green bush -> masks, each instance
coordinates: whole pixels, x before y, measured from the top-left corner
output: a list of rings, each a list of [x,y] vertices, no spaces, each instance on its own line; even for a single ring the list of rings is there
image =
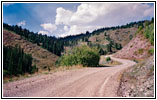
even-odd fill
[[[84,45],[83,46],[74,48],[72,51],[64,55],[60,58],[58,60],[56,63],[57,65],[62,66],[67,66],[78,65],[89,66],[93,67],[91,66],[98,66],[100,57],[98,49],[94,48],[89,48],[88,46]]]
[[[34,66],[32,66],[30,73],[33,74],[31,73],[38,72],[38,69],[35,64]]]
[[[154,54],[154,48],[152,48],[148,51],[150,54]]]
[[[106,61],[110,61],[112,59],[110,57],[106,57]]]

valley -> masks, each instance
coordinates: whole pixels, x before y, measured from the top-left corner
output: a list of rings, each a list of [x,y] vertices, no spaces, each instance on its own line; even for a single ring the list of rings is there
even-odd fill
[[[11,82],[3,83],[3,96],[6,97],[116,97],[120,96],[124,97],[133,96],[153,96],[153,88],[150,90],[145,89],[145,91],[151,91],[151,94],[145,95],[140,95],[139,92],[132,94],[128,91],[135,91],[134,88],[128,88],[134,84],[139,84],[140,80],[134,79],[138,82],[129,83],[125,81],[134,76],[125,75],[127,72],[129,75],[138,69],[134,68],[140,66],[143,68],[142,60],[147,62],[147,57],[152,64],[154,63],[150,60],[154,58],[153,57],[149,58],[149,57],[153,55],[150,51],[154,46],[150,43],[148,39],[141,33],[136,33],[138,29],[136,25],[132,28],[120,29],[105,31],[92,35],[87,38],[86,35],[84,37],[77,40],[77,45],[70,44],[70,40],[66,41],[70,45],[64,47],[65,49],[64,54],[60,57],[34,43],[29,42],[23,37],[5,29],[3,32],[3,42],[5,46],[12,46],[19,45],[23,49],[25,53],[32,54],[32,59],[33,57],[32,63],[37,65],[37,67],[39,70],[37,75],[33,75],[30,77],[25,78]],[[77,63],[77,59],[84,59],[96,61],[96,58],[85,58],[89,56],[82,57],[86,55],[86,51],[95,53],[96,54],[102,54],[99,60],[99,65],[92,65],[91,61],[88,67],[88,62],[81,62],[80,69],[76,67]],[[154,83],[153,84],[153,73],[151,65],[147,64],[148,67],[145,73],[149,74],[145,80],[151,78],[151,83],[146,83],[152,87]],[[65,67],[68,66],[73,66],[67,70],[63,71],[59,70],[55,72],[52,71],[61,68],[60,64]],[[105,55],[98,52],[94,50],[101,50],[106,51]],[[116,49],[115,44],[118,45],[118,42],[123,48]],[[136,71],[138,77],[142,77],[140,71]],[[110,49],[106,48],[105,46],[112,43]],[[140,54],[138,49],[143,49]],[[108,61],[106,57],[110,57],[109,61]],[[108,64],[113,61],[113,64]],[[118,37],[120,33],[122,36]],[[119,37],[125,37],[125,39],[121,38]],[[70,37],[66,37],[65,40]],[[94,49],[95,47],[100,49]],[[48,74],[42,74],[43,72]],[[86,67],[83,68],[84,64]],[[78,36],[74,36],[75,38]],[[133,78],[129,79],[133,80]],[[81,40],[84,39],[84,41]]]
[[[54,3],[47,4],[43,4],[43,9],[40,9],[43,15],[37,14],[36,10],[40,4],[16,4],[8,5],[8,9],[5,4],[4,7],[6,13],[10,6],[17,10],[15,6],[24,7],[24,13],[30,14],[28,11],[34,11],[36,16],[32,15],[29,16],[25,15],[16,17],[22,18],[25,17],[29,19],[17,23],[17,21],[9,21],[9,17],[3,21],[2,36],[2,54],[2,65],[2,89],[4,98],[16,97],[26,97],[28,98],[33,97],[46,98],[74,97],[78,98],[85,97],[102,97],[100,98],[109,97],[154,97],[155,89],[154,80],[156,77],[154,76],[156,71],[155,59],[156,50],[154,51],[156,47],[156,34],[154,28],[154,16],[149,13],[154,12],[151,7],[155,6],[152,4],[145,4],[141,3],[137,4],[122,4],[120,3],[116,5],[112,4],[81,4],[52,4]],[[52,5],[48,7],[49,8],[53,7],[53,11],[46,14],[43,10],[47,9],[48,5]],[[117,6],[115,9],[110,9],[111,5]],[[52,14],[53,20],[50,22],[49,16]],[[113,10],[116,15],[113,15],[109,12]],[[122,8],[128,8],[126,13]],[[11,8],[9,12],[5,14],[13,13]],[[119,8],[121,12],[117,11],[119,6],[123,6]],[[73,8],[64,9],[64,7],[71,7]],[[111,14],[115,18],[110,18]],[[44,19],[45,15],[49,18]],[[98,7],[100,11],[96,11]],[[138,17],[134,15],[138,13]],[[26,6],[30,9],[25,8]],[[125,15],[122,14],[125,12]]]

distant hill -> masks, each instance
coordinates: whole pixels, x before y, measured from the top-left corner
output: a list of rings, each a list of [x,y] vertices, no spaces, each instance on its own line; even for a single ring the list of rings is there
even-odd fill
[[[35,64],[39,69],[39,71],[45,69],[47,70],[48,68],[53,69],[55,67],[55,63],[58,58],[59,57],[54,54],[44,49],[39,46],[37,46],[37,45],[30,42],[24,39],[19,35],[16,34],[12,32],[10,32],[7,30],[3,30],[3,45],[8,46],[13,46],[18,45],[22,48],[23,48],[25,53],[30,54],[32,54],[33,60],[33,64]]]
[[[111,47],[112,52],[117,52],[119,50],[117,46],[116,48],[117,45],[121,45],[121,47],[123,47],[130,42],[135,35],[136,32],[138,28],[136,24],[135,26],[133,26],[129,28],[124,28],[112,30],[102,32],[97,35],[94,35],[90,37],[89,38],[88,40],[93,44],[105,45],[104,46],[109,44],[113,45]],[[106,49],[102,48],[105,50],[107,50],[107,47]]]
[[[97,35],[94,35],[89,38],[89,41],[93,42],[91,43],[104,44],[105,45],[107,43],[109,42],[105,39],[105,35],[109,35],[111,39],[115,41],[116,43],[120,43],[122,46],[123,47],[127,44],[128,44],[130,40],[134,37],[135,34],[138,29],[138,27],[137,26],[133,26],[129,28],[125,28],[113,30],[105,31]],[[96,41],[97,40],[99,41]]]
[[[124,25],[120,27],[116,26],[117,27],[103,28],[99,29],[92,32],[93,33],[86,32],[86,34],[81,38],[77,40],[77,44],[75,45],[65,46],[65,51],[67,51],[71,49],[76,46],[83,45],[88,45],[94,47],[92,46],[99,48],[100,48],[102,55],[115,53],[116,52],[119,50],[131,41],[135,36],[135,34],[138,29],[139,25],[143,24],[145,22],[143,21],[136,23],[129,25],[131,24]],[[73,38],[75,38],[74,35]]]
[[[28,41],[38,45],[39,46],[59,56],[63,53],[65,47],[70,47],[78,45],[81,45],[78,43],[83,42],[87,42],[84,44],[87,44],[88,42],[91,46],[95,46],[95,43],[89,43],[90,42],[89,38],[96,35],[102,34],[106,31],[110,32],[111,30],[111,39],[110,37],[106,37],[110,42],[108,46],[107,44],[108,49],[110,49],[109,52],[111,52],[111,47],[113,50],[113,52],[116,52],[115,46],[119,46],[120,43],[122,46],[125,45],[126,42],[128,42],[128,38],[127,36],[129,36],[130,39],[133,37],[128,35],[127,35],[126,37],[125,33],[132,34],[132,29],[131,32],[127,31],[128,28],[137,27],[141,24],[142,24],[146,21],[139,21],[137,22],[131,22],[125,25],[120,26],[106,27],[95,30],[92,32],[85,31],[87,32],[85,33],[81,33],[77,35],[67,36],[63,38],[57,38],[53,36],[53,37],[51,36],[43,35],[29,31],[28,29],[24,29],[20,26],[14,25],[11,26],[5,23],[3,23],[4,30],[5,29],[12,31],[21,36],[25,38],[25,40],[29,40]],[[101,47],[104,47],[103,40],[102,40],[99,38],[101,42],[99,42],[100,47],[105,50],[106,48],[107,47],[103,48]],[[118,35],[112,35],[117,33],[121,33],[122,34],[125,35],[125,36],[125,38],[118,37]],[[115,44],[113,43],[118,43],[119,41],[119,45]],[[117,38],[121,40],[119,40],[115,39]],[[117,31],[120,30],[120,32]],[[103,35],[102,39],[104,37]],[[115,31],[116,33],[113,32]],[[121,30],[122,28],[122,32]],[[124,33],[123,31],[124,29]],[[121,36],[123,35],[119,35]],[[118,41],[115,41],[116,40]],[[96,45],[97,47],[97,44]],[[118,48],[119,50],[119,47]]]

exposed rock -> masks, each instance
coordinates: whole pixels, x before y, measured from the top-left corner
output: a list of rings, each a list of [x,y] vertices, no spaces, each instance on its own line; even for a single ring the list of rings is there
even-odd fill
[[[125,72],[123,73],[120,84],[117,94],[119,95],[117,96],[128,97],[153,97],[154,95],[154,56],[151,56],[151,57],[140,63],[130,68]]]

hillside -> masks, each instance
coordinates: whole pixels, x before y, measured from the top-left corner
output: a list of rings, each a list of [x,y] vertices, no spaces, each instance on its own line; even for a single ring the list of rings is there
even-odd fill
[[[152,56],[147,59],[146,59],[142,62],[130,68],[125,72],[123,73],[119,89],[118,94],[119,96],[126,97],[153,97],[154,95],[154,56]]]
[[[151,22],[145,23],[145,25],[143,28],[139,28],[137,32],[135,37],[121,50],[114,54],[114,57],[133,60],[138,62],[136,65],[131,67],[124,72],[121,78],[121,80],[118,92],[118,96],[127,97],[153,97],[154,95],[154,24],[151,20]]]
[[[142,30],[138,32],[134,38],[124,47],[123,48],[123,49],[117,52],[114,56],[120,58],[126,59],[137,60],[148,58],[151,54],[150,50],[154,48],[153,44],[154,42],[154,24],[152,24],[148,26],[145,26]]]
[[[67,47],[71,47],[82,44],[82,42],[84,42],[90,46],[94,46],[99,47],[104,50],[107,50],[103,52],[108,52],[110,53],[115,52],[120,49],[121,47],[120,45],[122,45],[123,46],[127,43],[129,42],[136,30],[138,26],[144,23],[146,21],[140,21],[136,22],[131,22],[125,25],[120,26],[106,27],[94,30],[95,31],[90,32],[86,31],[86,33],[82,33],[77,35],[72,35],[61,38],[57,38],[53,36],[49,36],[36,33],[30,31],[30,30],[22,28],[21,26],[16,25],[12,25],[12,26],[5,23],[3,23],[4,30],[5,29],[15,32],[17,34],[23,37],[30,42],[31,42],[51,52],[56,55],[61,56],[65,50],[63,49]],[[99,34],[103,35],[103,36],[97,39],[100,42],[96,43],[93,43],[93,39],[92,42],[89,38],[95,36],[99,35]],[[107,42],[105,41],[108,45],[104,46],[104,41],[105,37],[107,40]],[[106,35],[104,36],[104,32],[107,31]],[[122,38],[123,35],[126,38]],[[120,37],[118,36],[120,33]],[[109,35],[110,33],[111,35],[111,36]],[[117,46],[118,46],[118,48],[116,47]],[[108,48],[109,50],[106,49]],[[110,43],[107,43],[108,42]]]
[[[108,30],[102,30],[104,29],[100,30],[102,29],[93,32],[89,37],[85,37],[79,40],[78,39],[77,45],[71,46],[65,46],[65,51],[71,50],[73,47],[83,45],[87,45],[91,47],[96,47],[102,50],[104,50],[100,54],[104,55],[107,54],[111,54],[117,52],[119,50],[131,41],[135,36],[135,34],[138,29],[138,25],[135,24],[135,25],[129,27],[119,28],[112,29],[112,28]]]
[[[139,34],[135,37],[135,38],[128,43],[122,50],[118,51],[115,55],[115,57],[126,59],[133,59],[131,60],[138,59],[142,59],[146,58],[150,56],[149,53],[148,53],[151,48],[153,48],[153,46],[151,44],[143,35]]]
[[[55,65],[55,63],[58,58],[59,57],[46,50],[40,47],[35,44],[31,44],[33,43],[26,41],[28,40],[25,40],[20,36],[11,32],[7,31],[8,30],[3,30],[3,45],[8,46],[13,46],[18,45],[22,48],[23,48],[25,53],[32,54],[33,60],[33,64],[37,64],[36,65],[39,69],[40,70],[45,69],[47,70],[48,68],[53,69],[53,68]]]
[[[95,44],[102,44],[103,45],[108,44],[108,41],[104,38],[108,35],[109,35],[111,39],[115,41],[116,43],[120,43],[122,46],[123,48],[126,44],[130,43],[129,42],[134,36],[138,28],[137,26],[134,26],[130,28],[124,28],[113,30],[105,31],[101,33],[97,34],[99,35],[94,35],[89,38],[89,42],[90,41]]]

